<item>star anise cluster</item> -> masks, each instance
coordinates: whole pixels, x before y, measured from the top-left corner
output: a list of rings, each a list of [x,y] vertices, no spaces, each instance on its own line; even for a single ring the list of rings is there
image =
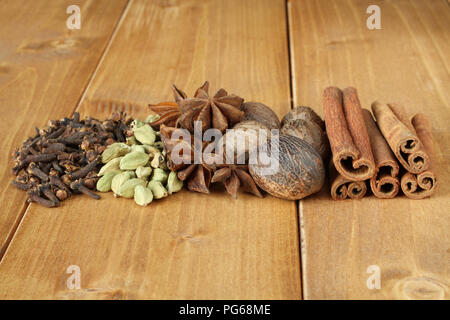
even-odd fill
[[[175,128],[162,125],[160,126],[161,137],[166,153],[168,168],[176,172],[179,179],[187,182],[187,188],[191,191],[205,193],[209,193],[209,187],[211,183],[223,183],[228,193],[236,198],[239,189],[257,196],[262,198],[262,195],[248,171],[248,166],[244,165],[226,164],[228,163],[216,164],[218,156],[207,151],[208,142],[199,143],[198,152],[201,155],[199,161],[195,162],[195,143],[194,138],[186,139],[173,138],[175,132],[180,138],[183,129],[188,133],[185,129]]]
[[[175,102],[164,102],[149,106],[151,111],[160,116],[159,119],[149,124],[160,130],[162,140],[167,156],[167,165],[169,169],[176,172],[179,179],[186,182],[188,190],[205,193],[209,193],[209,187],[211,183],[220,182],[224,184],[226,189],[233,197],[237,198],[237,193],[240,188],[257,196],[261,197],[262,195],[249,173],[246,165],[223,164],[215,165],[217,155],[204,151],[208,143],[202,142],[196,144],[191,134],[194,133],[195,121],[201,121],[201,133],[212,127],[222,132],[243,120],[244,114],[242,107],[244,99],[232,94],[223,89],[219,89],[213,96],[209,96],[209,82],[206,81],[201,87],[197,89],[192,98],[188,97],[186,93],[175,86],[172,86]],[[182,135],[182,129],[189,139],[173,138],[173,134]],[[200,154],[200,159],[195,159],[195,154]],[[199,149],[195,153],[195,146]],[[177,158],[175,162],[174,156]]]
[[[175,90],[180,94],[176,99],[181,112],[179,120],[180,126],[187,129],[192,133],[194,130],[194,121],[202,121],[202,131],[211,128],[217,129],[222,133],[228,128],[241,121],[244,116],[244,112],[240,109],[244,100],[236,95],[228,94],[226,90],[220,89],[216,92],[214,96],[210,97],[208,92],[210,84],[206,81],[195,93],[193,98],[187,98],[185,93],[178,89]]]
[[[149,124],[156,129],[159,129],[161,125],[172,127],[177,127],[177,121],[181,114],[177,103],[173,102],[165,101],[167,102],[162,102],[154,105],[150,104],[149,107],[151,111],[160,117],[157,119]]]
[[[195,163],[195,145],[193,137],[189,140],[172,138],[174,133],[182,134],[184,129],[168,127],[163,124],[160,127],[161,138],[166,152],[167,162],[167,166],[171,171],[176,171],[179,179],[187,182],[187,188],[192,191],[204,193],[209,193],[209,188],[211,181],[211,174],[213,167],[209,165],[204,161],[203,154],[205,143],[202,143],[199,152],[201,156],[199,163]]]
[[[173,85],[172,88],[174,94],[175,102],[164,102],[154,105],[149,105],[151,111],[152,111],[161,117],[157,120],[150,124],[158,128],[162,124],[168,126],[181,127],[186,129],[191,132],[194,132],[194,121],[201,121],[203,131],[210,128],[214,128],[222,132],[239,122],[243,119],[244,113],[241,108],[244,99],[232,94],[223,89],[219,89],[213,97],[209,96],[209,83],[207,80],[201,87],[197,89],[193,97],[189,98],[185,92]]]
[[[223,183],[228,193],[236,199],[238,191],[241,188],[246,192],[254,194],[255,196],[262,197],[262,195],[248,171],[248,165],[224,164],[216,167],[216,170],[211,180],[212,183],[219,182]]]

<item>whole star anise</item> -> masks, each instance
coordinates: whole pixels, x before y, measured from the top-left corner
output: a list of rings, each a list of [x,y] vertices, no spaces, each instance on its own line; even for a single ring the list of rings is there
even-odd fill
[[[194,133],[194,121],[202,121],[202,131],[211,128],[215,128],[222,132],[226,129],[241,121],[244,116],[244,112],[240,109],[244,100],[236,95],[229,94],[223,89],[219,89],[213,97],[208,95],[209,84],[207,80],[195,93],[193,98],[187,98],[186,94],[175,86],[173,86],[176,101],[180,110],[181,114],[178,120],[180,126]]]
[[[228,193],[236,199],[238,191],[240,187],[246,192],[251,193],[259,197],[263,197],[250,174],[248,172],[248,165],[223,164],[225,165],[218,165],[216,170],[211,180],[212,183],[219,182],[223,183]]]
[[[199,152],[201,156],[200,163],[195,163],[195,157],[194,153],[195,148],[193,139],[186,140],[174,138],[171,136],[175,133],[182,134],[182,129],[161,125],[160,129],[161,137],[166,153],[167,161],[167,165],[169,169],[176,172],[179,179],[187,182],[187,188],[191,191],[199,192],[208,194],[211,180],[211,172],[213,169],[213,165],[208,165],[204,160],[205,155],[202,152],[207,143],[202,143]],[[177,160],[173,158],[177,156]]]
[[[150,123],[151,126],[157,129],[163,124],[170,127],[175,127],[178,119],[181,114],[177,102],[171,102],[165,101],[167,102],[162,102],[154,105],[150,104],[149,105],[150,110],[160,116],[160,118]]]
[[[169,127],[163,124],[160,127],[161,141],[163,142],[163,146],[166,153],[167,163],[168,168],[173,171],[177,171],[185,167],[187,163],[191,163],[191,162],[194,157],[194,151],[192,147],[194,142],[187,131],[189,138],[185,140],[181,138],[174,138],[174,133],[177,133],[181,137],[184,129],[177,128],[173,127]],[[173,160],[173,156],[176,156],[178,161]],[[176,154],[174,150],[176,148],[179,150]]]
[[[185,168],[177,172],[178,179],[182,180],[187,182],[187,188],[192,191],[209,194],[209,188],[211,180],[211,170],[203,163],[199,164],[192,164]]]

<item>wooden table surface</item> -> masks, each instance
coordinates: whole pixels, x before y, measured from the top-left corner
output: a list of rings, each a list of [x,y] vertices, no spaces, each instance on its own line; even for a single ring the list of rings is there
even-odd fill
[[[0,228],[0,299],[379,299],[450,298],[450,129],[450,6],[446,0],[412,0],[380,1],[358,0],[153,0],[95,0],[45,1],[5,0],[0,7],[0,145],[3,151],[1,159]],[[205,80],[209,80],[213,90],[222,87],[251,101],[260,101],[272,107],[281,118],[294,105],[309,105],[323,116],[321,98],[323,89],[329,85],[357,87],[362,106],[368,108],[374,99],[404,103],[411,115],[421,110],[431,118],[439,171],[439,188],[432,198],[416,201],[401,196],[392,200],[380,200],[370,196],[359,201],[331,201],[327,185],[320,193],[296,203],[266,196],[263,200],[243,193],[235,201],[219,188],[207,196],[184,191],[144,208],[127,199],[115,199],[109,194],[102,195],[101,202],[82,197],[71,198],[58,208],[49,209],[25,203],[25,194],[11,187],[11,153],[21,142],[49,120],[72,115],[74,111],[102,119],[121,107],[136,117],[146,117],[148,104],[173,98],[169,87],[174,82],[190,94]],[[81,30],[68,30],[66,7],[75,3],[81,7]],[[381,30],[368,30],[366,7],[377,3],[381,10]],[[80,266],[82,288],[74,290],[67,288],[67,268],[72,265]],[[369,289],[367,268],[374,265],[380,269],[380,288]]]

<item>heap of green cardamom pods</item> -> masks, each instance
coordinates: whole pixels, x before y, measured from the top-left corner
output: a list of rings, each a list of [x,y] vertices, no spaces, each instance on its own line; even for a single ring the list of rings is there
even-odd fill
[[[97,190],[101,192],[108,192],[112,190],[115,196],[129,198],[133,198],[138,205],[145,206],[152,202],[153,199],[160,199],[165,197],[182,189],[184,183],[177,178],[177,174],[167,169],[166,162],[166,156],[160,138],[160,133],[154,130],[148,123],[156,120],[155,116],[151,115],[144,121],[134,120],[131,124],[133,135],[127,138],[126,143],[114,143],[108,146],[102,154],[102,161],[105,165],[99,171],[98,176],[101,176],[97,183]]]

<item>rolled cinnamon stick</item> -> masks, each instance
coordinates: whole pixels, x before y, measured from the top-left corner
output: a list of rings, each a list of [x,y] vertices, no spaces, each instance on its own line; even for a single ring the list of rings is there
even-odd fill
[[[429,159],[429,165],[427,170],[419,174],[413,174],[408,172],[403,175],[401,179],[401,186],[402,190],[406,196],[412,199],[421,199],[430,196],[435,192],[437,184],[437,174],[435,164],[433,142],[429,120],[424,114],[416,114],[412,119],[412,124],[420,141],[421,141]]]
[[[325,117],[326,129],[332,151],[332,158],[336,169],[341,175],[347,179],[355,181],[360,181],[369,179],[375,174],[375,165],[372,153],[370,142],[364,121],[360,104],[357,95],[356,89],[352,88],[347,88],[342,92],[339,88],[333,87],[329,87],[324,90],[323,97],[323,102]]]
[[[398,105],[389,105],[375,101],[372,105],[372,110],[377,122],[379,128],[395,155],[399,161],[407,171],[418,174],[428,169],[429,165],[429,158],[425,151],[421,142],[416,135],[414,128],[411,125],[404,113]]]
[[[353,181],[346,178],[339,174],[334,166],[333,161],[330,161],[329,168],[329,172],[331,188],[331,196],[333,200],[343,200],[348,198],[353,199],[359,199],[363,198],[367,191],[366,181]]]
[[[399,166],[394,155],[386,141],[379,130],[369,110],[363,108],[363,115],[370,140],[372,148],[375,164],[375,175],[370,180],[370,186],[373,193],[377,198],[393,198],[398,194],[400,187],[400,183],[398,178]]]

